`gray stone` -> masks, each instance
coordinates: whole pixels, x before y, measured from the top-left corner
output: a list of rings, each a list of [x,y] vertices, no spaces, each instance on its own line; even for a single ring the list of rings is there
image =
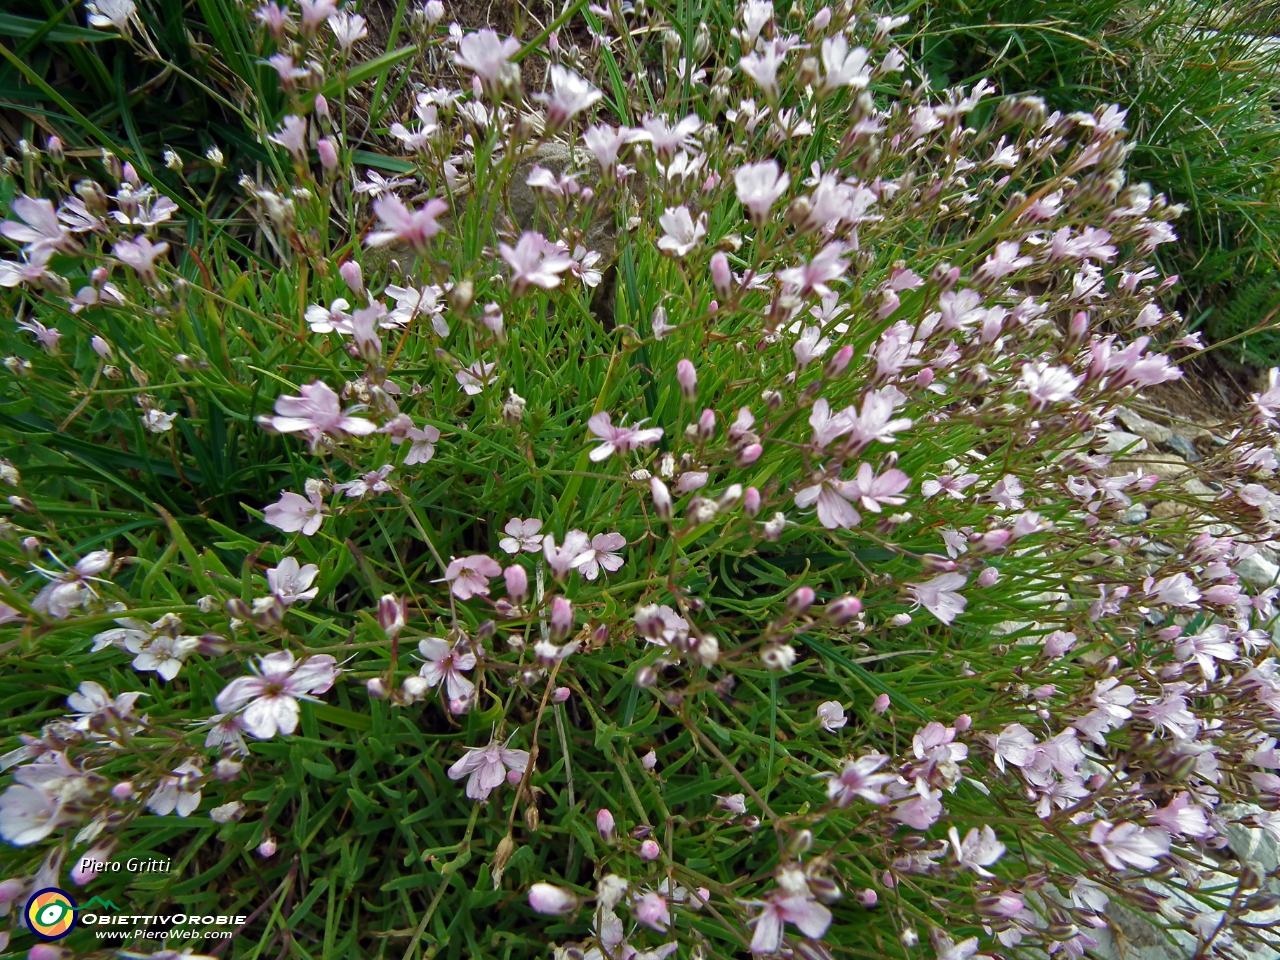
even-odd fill
[[[1139,524],[1143,522],[1148,518],[1149,512],[1145,505],[1138,503],[1126,509],[1123,515],[1124,522],[1128,524]]]
[[[1148,444],[1146,440],[1135,434],[1117,430],[1104,435],[1099,452],[1115,455],[1139,453],[1148,450]]]
[[[1159,444],[1167,441],[1172,431],[1167,427],[1150,421],[1134,411],[1124,407],[1120,407],[1117,412],[1117,417],[1127,430],[1153,443]]]
[[[1254,587],[1263,588],[1273,585],[1280,570],[1280,566],[1266,559],[1260,554],[1255,554],[1236,563],[1234,567],[1237,574],[1249,584]]]
[[[1192,441],[1179,434],[1171,434],[1168,438],[1164,441],[1160,445],[1178,455],[1188,462],[1198,462],[1201,458]]]

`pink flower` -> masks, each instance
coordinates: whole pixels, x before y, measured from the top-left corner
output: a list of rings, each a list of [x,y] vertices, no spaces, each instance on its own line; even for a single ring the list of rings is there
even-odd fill
[[[1029,256],[1018,256],[1020,244],[1016,241],[1003,241],[996,244],[995,250],[978,269],[976,274],[978,278],[993,281],[998,281],[1008,274],[1033,263],[1033,258]]]
[[[843,808],[849,806],[856,797],[877,805],[887,804],[890,800],[880,791],[884,785],[895,782],[898,778],[893,774],[882,774],[874,772],[889,761],[890,757],[873,753],[845,763],[839,774],[828,774],[827,795]]]
[[[169,250],[167,242],[153,243],[145,236],[140,236],[132,240],[120,240],[113,247],[113,252],[116,258],[133,269],[144,279],[155,280],[155,262]]]
[[[625,560],[618,552],[626,546],[626,538],[616,532],[595,535],[589,548],[584,550],[571,562],[571,567],[577,569],[588,580],[596,580],[602,569],[607,572],[615,572],[623,566]]]
[[[336,332],[346,335],[352,335],[351,318],[347,311],[351,305],[344,298],[336,298],[331,303],[327,309],[321,304],[313,304],[308,307],[305,313],[305,318],[313,333],[325,333]]]
[[[319,589],[312,586],[318,574],[318,567],[314,563],[300,566],[296,558],[286,556],[276,567],[268,569],[266,573],[269,587],[273,595],[287,607],[299,601],[308,601],[315,598]]]
[[[868,60],[868,51],[860,46],[850,50],[846,38],[840,34],[824,40],[821,46],[821,54],[825,76],[822,82],[824,88],[830,90],[844,86],[851,87],[857,90],[865,89],[869,84],[872,72]]]
[[[852,429],[855,418],[855,409],[851,406],[833,416],[830,411],[830,403],[824,398],[819,398],[814,404],[808,423],[813,429],[813,445],[819,450],[824,450],[832,442],[847,433]]]
[[[1168,805],[1149,814],[1147,818],[1172,833],[1199,839],[1203,839],[1212,836],[1215,832],[1210,824],[1207,813],[1203,807],[1190,801],[1188,794],[1180,792]]]
[[[590,548],[590,542],[585,532],[577,529],[568,531],[562,546],[557,547],[554,536],[550,534],[544,535],[543,542],[544,557],[556,580],[562,581],[568,576],[577,557]]]
[[[1019,767],[1027,766],[1034,759],[1036,751],[1036,743],[1034,735],[1021,724],[1015,723],[1006,726],[999,734],[984,736],[992,749],[996,767],[1003,773],[1006,769],[1006,763]]]
[[[614,453],[624,453],[650,445],[661,439],[664,431],[659,427],[641,429],[641,425],[647,421],[642,420],[631,426],[620,424],[616,426],[612,425],[610,413],[603,411],[592,416],[588,421],[588,428],[600,440],[600,445],[591,451],[590,459],[595,462],[600,462]]]
[[[410,209],[397,195],[379,196],[373,203],[374,213],[380,218],[382,229],[369,234],[365,241],[371,246],[382,246],[397,241],[406,243],[418,253],[425,252],[429,240],[442,230],[436,218],[449,210],[448,203],[440,199],[429,199],[425,206],[417,210]]]
[[[816,709],[816,715],[822,729],[833,733],[847,725],[848,720],[840,703],[836,701],[827,701],[820,704]]]
[[[451,560],[447,568],[445,578],[450,582],[453,595],[461,600],[466,600],[476,595],[489,595],[488,579],[502,575],[502,567],[487,555],[482,554]]]
[[[1045,363],[1023,364],[1021,383],[1030,396],[1035,406],[1042,407],[1070,399],[1081,382],[1080,378],[1072,375],[1066,367],[1051,367]]]
[[[962,868],[967,868],[984,877],[994,876],[984,868],[996,862],[1006,850],[1005,845],[999,842],[990,825],[984,825],[980,831],[976,828],[971,828],[961,842],[956,827],[951,827],[948,832],[949,839],[955,859]]]
[[[967,581],[967,576],[953,572],[943,574],[923,583],[908,585],[907,589],[919,605],[923,606],[940,621],[949,625],[963,612],[967,604],[966,599],[957,592]]]
[[[947,475],[940,476],[936,479],[925,480],[922,484],[921,490],[923,495],[927,498],[942,492],[955,499],[962,500],[966,498],[965,489],[978,481],[980,477],[976,474],[966,474],[959,477]]]
[[[650,891],[639,897],[631,907],[636,921],[660,932],[665,932],[670,922],[670,914],[666,899],[658,893]]]
[[[499,242],[499,253],[512,269],[511,280],[514,294],[521,295],[531,286],[537,286],[543,289],[553,289],[561,283],[560,274],[570,269],[574,262],[568,251],[560,244],[550,242],[539,233],[526,231],[521,236],[515,248]]]
[[[856,500],[859,494],[856,482],[825,478],[817,484],[800,490],[795,496],[796,506],[804,510],[816,503],[818,519],[826,529],[849,529],[861,522],[861,516],[849,501]]]
[[[420,669],[419,674],[428,684],[430,688],[438,687],[443,681],[448,700],[470,700],[474,692],[474,684],[461,674],[476,668],[477,658],[473,651],[461,649],[445,640],[437,638],[428,638],[419,641],[419,652],[426,661]]]
[[[780,171],[778,163],[774,159],[742,166],[735,173],[735,183],[738,200],[747,208],[750,218],[758,225],[762,225],[768,218],[771,208],[790,186],[790,178],[787,173]]]
[[[1149,577],[1143,582],[1144,591],[1153,604],[1168,604],[1180,607],[1193,607],[1201,596],[1190,577],[1183,572],[1156,581]]]
[[[447,774],[450,779],[457,780],[469,775],[466,791],[466,796],[474,800],[483,800],[508,777],[507,770],[523,776],[529,763],[529,755],[527,751],[510,749],[505,744],[494,740],[488,746],[467,748],[468,752],[448,769]]]
[[[340,48],[345,51],[350,49],[355,42],[366,37],[368,33],[365,18],[359,15],[349,15],[340,12],[336,12],[328,17],[328,24]]]
[[[492,373],[496,366],[494,362],[477,361],[470,366],[457,371],[455,378],[464,392],[469,396],[479,395],[484,388],[495,381]]]
[[[24,252],[34,260],[40,259],[42,254],[60,250],[70,252],[77,248],[69,230],[60,222],[51,201],[42,198],[35,199],[20,195],[12,201],[11,210],[24,222],[6,221],[0,224],[0,234],[24,246]]]
[[[669,127],[664,118],[651,116],[643,119],[641,123],[642,131],[630,131],[630,136],[633,141],[646,140],[651,142],[655,152],[661,155],[670,155],[680,148],[696,149],[697,145],[694,135],[701,129],[702,123],[698,116],[691,114]]]
[[[458,45],[458,52],[454,59],[457,64],[473,71],[491,93],[497,90],[516,70],[509,62],[512,55],[519,51],[521,45],[517,39],[510,37],[503,39],[491,28],[464,35]]]
[[[166,816],[174,814],[183,819],[195,811],[201,800],[201,790],[197,782],[204,774],[197,759],[191,759],[183,762],[173,769],[172,775],[162,778],[145,805],[152,812],[158,816]]]
[[[916,795],[906,801],[895,806],[890,814],[891,818],[918,830],[927,830],[940,819],[943,809],[940,799],[942,791],[929,788],[926,780],[922,777],[916,780]]]
[[[499,547],[509,554],[517,554],[522,551],[530,553],[539,553],[542,549],[543,536],[540,532],[542,527],[542,520],[534,518],[525,519],[513,518],[506,523],[504,530],[507,535],[499,541]]]
[[[241,727],[257,739],[270,739],[278,732],[289,736],[296,730],[299,710],[297,699],[315,699],[315,695],[325,693],[337,678],[336,660],[330,655],[311,656],[299,662],[290,651],[280,651],[259,658],[255,670],[256,676],[239,677],[226,686],[215,700],[216,709],[225,715],[244,710],[238,719]]]
[[[779,271],[778,277],[783,283],[796,288],[803,297],[815,293],[823,297],[831,296],[833,292],[826,284],[843,276],[848,266],[848,260],[841,257],[846,251],[845,245],[839,240],[826,245],[810,262]]]
[[[307,131],[307,123],[305,118],[294,115],[284,117],[283,125],[281,129],[268,137],[269,141],[285,148],[295,160],[300,162],[305,160],[307,151],[306,137]]]
[[[603,94],[590,83],[575,73],[554,63],[550,68],[550,78],[552,90],[546,100],[547,124],[551,130],[559,130],[570,118],[588,108],[602,98]]]
[[[698,245],[707,232],[707,216],[705,212],[700,214],[695,222],[686,206],[667,208],[658,220],[665,233],[658,241],[658,248],[677,257],[683,257]]]
[[[1122,871],[1130,867],[1145,871],[1154,870],[1159,864],[1157,858],[1169,854],[1170,840],[1168,832],[1161,828],[1144,828],[1130,822],[1124,822],[1114,825],[1104,819],[1094,822],[1090,835],[1090,841],[1098,847],[1099,853],[1108,866],[1118,871]]]
[[[374,432],[378,428],[371,421],[345,414],[340,407],[338,395],[322,381],[301,386],[299,397],[282,396],[277,399],[275,405],[275,415],[269,421],[272,427],[282,433],[303,432],[309,435],[313,449],[323,435],[338,436],[345,435],[364,436]]]
[[[861,411],[856,417],[852,416],[851,407],[848,412],[852,418],[849,432],[853,440],[864,445],[876,440],[885,443],[892,443],[896,438],[895,433],[911,428],[913,421],[906,418],[893,418],[894,409],[906,398],[896,388],[889,386],[868,393],[864,396]]]
[[[761,913],[750,921],[755,927],[750,949],[753,954],[765,955],[778,953],[782,945],[784,925],[791,922],[807,937],[814,939],[821,938],[829,928],[832,918],[831,911],[813,898],[806,888],[802,892],[794,893],[781,889],[762,904]]]
[[[905,504],[907,497],[897,496],[910,485],[911,479],[906,473],[895,468],[887,470],[882,474],[876,475],[870,464],[861,463],[853,482],[853,493],[862,507],[873,513],[880,513],[883,506],[899,506]]]
[[[1210,681],[1217,678],[1216,661],[1235,661],[1238,656],[1238,650],[1234,642],[1228,641],[1228,628],[1223,624],[1214,624],[1207,627],[1199,634],[1186,635],[1179,637],[1175,646],[1175,656],[1184,661],[1195,659],[1204,677]]]

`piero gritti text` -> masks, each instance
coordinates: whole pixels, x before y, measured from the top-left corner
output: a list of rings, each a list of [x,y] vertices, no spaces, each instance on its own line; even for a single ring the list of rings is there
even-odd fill
[[[123,860],[99,860],[91,858],[85,858],[80,861],[79,872],[89,874],[112,873],[142,874],[171,872],[172,862],[171,858],[130,858]]]

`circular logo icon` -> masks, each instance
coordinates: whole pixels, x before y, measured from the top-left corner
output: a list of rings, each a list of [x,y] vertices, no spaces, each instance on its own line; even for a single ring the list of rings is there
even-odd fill
[[[76,922],[77,905],[70,895],[58,888],[45,888],[32,895],[26,906],[26,917],[31,930],[39,938],[50,941],[64,938],[70,933]]]

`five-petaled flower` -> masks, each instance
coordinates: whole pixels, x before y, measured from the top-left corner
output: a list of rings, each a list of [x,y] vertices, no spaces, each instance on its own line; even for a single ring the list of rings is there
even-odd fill
[[[493,741],[485,747],[469,747],[467,754],[455,762],[446,772],[451,779],[456,780],[468,777],[466,796],[475,800],[483,800],[509,777],[508,770],[516,782],[522,777],[529,763],[529,753],[523,750],[511,749],[507,746],[507,742]]]
[[[239,726],[257,739],[271,739],[277,732],[288,735],[296,731],[299,714],[298,699],[315,700],[316,696],[329,690],[338,675],[335,658],[328,655],[312,656],[300,661],[296,660],[292,652],[285,650],[262,656],[253,667],[255,675],[239,677],[229,683],[216,698],[215,707],[223,714],[239,714]]]

